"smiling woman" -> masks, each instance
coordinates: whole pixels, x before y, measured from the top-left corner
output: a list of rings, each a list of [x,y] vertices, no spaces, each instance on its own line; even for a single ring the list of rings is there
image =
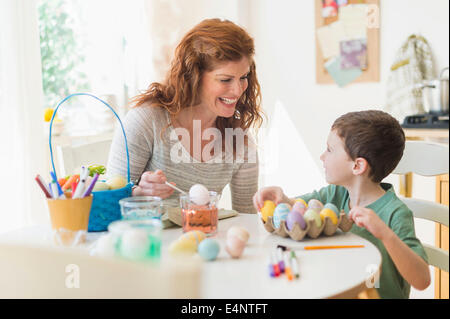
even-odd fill
[[[240,212],[253,213],[252,196],[258,187],[258,163],[256,153],[256,146],[248,130],[258,128],[262,121],[260,86],[257,79],[254,57],[254,42],[246,31],[231,21],[215,19],[207,19],[195,26],[182,38],[175,51],[170,70],[162,83],[156,82],[152,83],[147,90],[132,100],[133,108],[128,112],[124,122],[130,153],[131,174],[133,179],[139,179],[139,183],[133,191],[134,196],[144,195],[161,196],[169,206],[178,206],[178,199],[173,193],[173,189],[165,184],[166,180],[175,183],[180,189],[187,190],[194,184],[203,184],[210,190],[221,193],[225,186],[229,183],[232,196],[232,207]],[[123,140],[117,133],[112,144],[108,164],[108,172],[112,174],[122,174],[126,168]],[[214,147],[214,153],[218,148],[226,151],[206,157],[204,150],[218,143],[221,147]],[[187,160],[174,160],[171,156],[175,148],[181,151]],[[171,134],[177,136],[184,131],[182,141],[171,139]],[[244,134],[244,143],[239,143],[238,133]]]

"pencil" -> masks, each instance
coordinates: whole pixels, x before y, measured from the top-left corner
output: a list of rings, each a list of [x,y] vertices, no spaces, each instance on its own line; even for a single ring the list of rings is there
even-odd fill
[[[336,246],[304,246],[303,249],[306,250],[310,250],[327,249],[334,249],[351,248],[362,248],[366,246],[362,245],[338,245]]]

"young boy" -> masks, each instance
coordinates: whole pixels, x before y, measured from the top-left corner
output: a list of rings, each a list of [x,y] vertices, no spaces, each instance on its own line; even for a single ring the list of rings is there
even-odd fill
[[[326,180],[330,185],[319,190],[299,197],[307,202],[311,199],[317,199],[324,203],[334,203],[339,210],[343,209],[350,219],[354,221],[351,231],[376,245],[382,256],[382,266],[378,291],[381,298],[409,298],[410,285],[421,291],[430,285],[430,277],[427,256],[420,241],[416,238],[412,213],[402,201],[395,195],[392,185],[380,182],[393,171],[402,157],[405,144],[404,132],[396,119],[383,111],[363,111],[347,113],[336,120],[332,126],[327,142],[327,148],[320,158],[323,162]],[[253,202],[258,211],[262,208],[265,200],[272,200],[277,204],[283,202],[293,205],[295,199],[289,199],[279,187],[266,187],[259,190],[253,197]]]

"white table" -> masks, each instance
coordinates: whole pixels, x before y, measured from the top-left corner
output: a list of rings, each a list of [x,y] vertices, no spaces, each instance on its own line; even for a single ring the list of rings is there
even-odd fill
[[[214,237],[220,242],[221,250],[218,257],[215,261],[203,263],[202,298],[217,298],[221,299],[238,298],[258,299],[263,298],[304,298],[355,297],[360,292],[368,288],[366,283],[370,283],[370,279],[375,271],[379,271],[381,266],[381,256],[378,250],[373,244],[362,238],[349,232],[345,234],[339,230],[336,234],[330,237],[322,236],[316,239],[306,238],[299,242],[267,233],[257,215],[238,214],[238,216],[219,221],[218,231]],[[362,248],[306,251],[300,250],[296,251],[299,267],[300,278],[289,282],[285,275],[275,278],[269,277],[268,258],[271,252],[278,244],[287,246],[318,245],[366,245]],[[0,241],[29,243],[35,245],[51,245],[48,234],[50,227],[31,227],[7,233],[0,234]],[[238,259],[231,258],[225,250],[225,243],[226,231],[233,225],[245,226],[250,233],[250,237],[242,257]],[[182,234],[181,228],[172,228],[163,230],[162,259],[167,257],[169,244]],[[89,233],[85,244],[79,247],[87,253],[94,242],[102,233]],[[196,256],[191,258],[201,258]]]

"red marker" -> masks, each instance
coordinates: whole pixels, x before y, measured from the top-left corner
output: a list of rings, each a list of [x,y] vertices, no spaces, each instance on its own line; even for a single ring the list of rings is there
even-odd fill
[[[276,278],[277,277],[281,274],[280,268],[278,263],[277,260],[275,253],[274,251],[272,254],[272,262],[274,263],[272,263],[274,270]]]
[[[39,186],[42,190],[47,198],[52,198],[50,192],[45,185],[46,185],[45,182],[42,177],[38,174],[35,178],[35,179]]]

